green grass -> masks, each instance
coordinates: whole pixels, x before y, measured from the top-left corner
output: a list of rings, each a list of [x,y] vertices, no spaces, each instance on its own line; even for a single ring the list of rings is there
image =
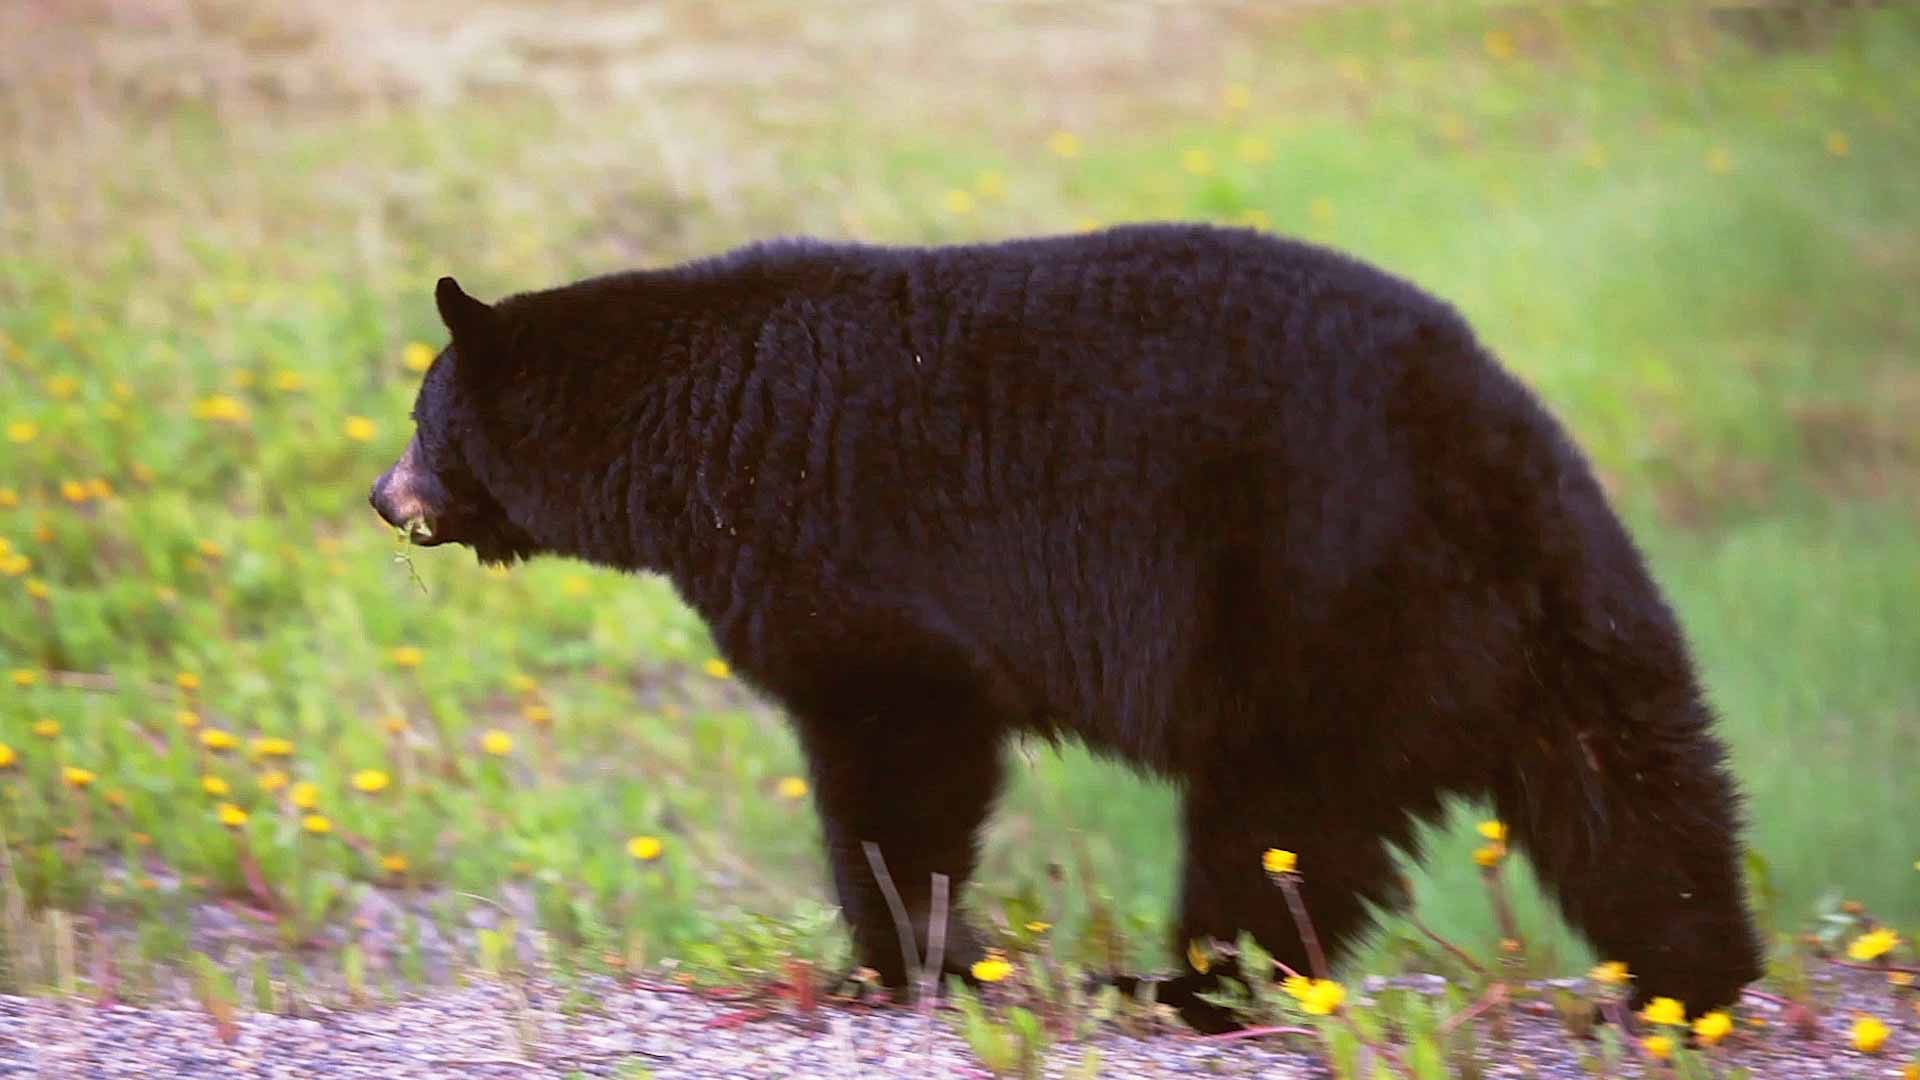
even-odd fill
[[[455,551],[416,552],[405,566],[363,503],[369,482],[404,443],[414,382],[405,344],[439,341],[429,284],[449,271],[483,297],[788,232],[919,242],[1006,235],[1157,216],[1256,223],[1354,250],[1452,299],[1565,419],[1602,470],[1690,629],[1751,802],[1754,836],[1794,913],[1834,888],[1909,926],[1920,918],[1912,820],[1920,820],[1920,498],[1920,173],[1920,21],[1897,9],[1861,15],[1811,44],[1757,52],[1688,7],[1490,14],[1432,6],[1337,11],[1216,30],[1209,63],[1046,95],[940,70],[861,76],[859,31],[842,29],[818,86],[775,117],[719,68],[661,96],[550,99],[527,89],[443,108],[305,109],[234,100],[72,116],[74,138],[49,142],[21,118],[68,107],[19,88],[1,161],[0,530],[14,559],[0,570],[0,739],[16,757],[0,774],[0,912],[25,911],[0,926],[1,982],[50,978],[32,933],[54,908],[137,929],[148,960],[182,960],[181,905],[231,896],[280,905],[287,942],[342,921],[356,889],[379,884],[453,906],[524,889],[542,929],[588,958],[710,957],[750,912],[790,920],[812,950],[834,950],[811,808],[779,790],[801,764],[779,718],[712,673],[706,633],[664,585],[555,561],[489,574]],[[1139,960],[1157,963],[1176,862],[1172,793],[1073,751],[1026,750],[989,840],[981,897],[1038,892],[1057,863],[1071,884],[1057,934],[1077,941],[1100,895],[1111,898]],[[1416,882],[1425,921],[1471,942],[1492,937],[1468,835],[1433,837],[1433,868]],[[325,836],[260,778],[274,770],[316,785]],[[1569,967],[1580,951],[1529,896],[1521,919]],[[659,860],[636,864],[625,843],[640,834],[664,840]],[[261,759],[247,747],[262,735],[291,740],[291,757]],[[366,768],[393,779],[373,795],[350,784]],[[215,818],[221,800],[250,812],[238,830]],[[199,416],[224,397],[243,414],[231,422]],[[1079,137],[1071,159],[1048,149],[1059,128]],[[240,738],[231,752],[202,745],[208,728]],[[61,782],[65,765],[96,774],[84,790]],[[503,756],[481,748],[492,729],[513,741]],[[1225,85],[1247,87],[1247,109],[1225,104]]]

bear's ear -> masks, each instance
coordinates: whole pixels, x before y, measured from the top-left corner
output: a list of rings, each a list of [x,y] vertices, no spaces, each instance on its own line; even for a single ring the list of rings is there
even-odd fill
[[[453,277],[440,277],[436,287],[435,298],[440,316],[456,343],[463,342],[473,343],[484,340],[491,335],[495,313],[491,307],[465,293]]]

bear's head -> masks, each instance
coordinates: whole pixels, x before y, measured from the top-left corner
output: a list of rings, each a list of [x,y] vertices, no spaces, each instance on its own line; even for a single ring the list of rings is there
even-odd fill
[[[527,433],[512,431],[513,394],[502,394],[497,384],[502,371],[513,366],[511,320],[502,312],[466,294],[451,277],[439,280],[435,295],[439,312],[453,339],[427,370],[413,410],[415,433],[397,462],[375,481],[369,497],[374,508],[388,524],[404,530],[412,543],[428,546],[451,542],[469,546],[484,563],[508,563],[550,549],[535,536],[538,523],[531,512],[519,513],[510,474],[494,448],[522,439]]]

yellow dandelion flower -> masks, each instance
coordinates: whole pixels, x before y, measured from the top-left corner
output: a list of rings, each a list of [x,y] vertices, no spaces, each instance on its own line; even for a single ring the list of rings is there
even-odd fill
[[[1477,832],[1484,838],[1492,842],[1504,844],[1508,838],[1508,829],[1504,822],[1497,820],[1488,820],[1480,823],[1477,827]]]
[[[1483,36],[1483,45],[1487,55],[1497,61],[1509,61],[1517,55],[1517,48],[1515,40],[1511,32],[1501,29],[1494,29],[1486,32]]]
[[[391,662],[396,666],[402,668],[415,668],[421,665],[424,659],[423,650],[418,647],[410,645],[401,645],[393,648],[389,654]]]
[[[61,726],[57,720],[50,718],[43,718],[36,721],[32,726],[33,733],[39,737],[51,739],[57,737],[61,731]]]
[[[561,590],[563,595],[573,598],[583,598],[591,594],[591,581],[583,575],[569,575],[561,582]]]
[[[1047,149],[1054,155],[1063,159],[1073,159],[1081,154],[1081,143],[1077,135],[1068,131],[1060,130],[1052,133],[1046,140]]]
[[[128,804],[128,797],[123,791],[117,789],[107,791],[104,795],[104,799],[110,806],[123,809]]]
[[[283,771],[276,769],[270,769],[257,776],[258,786],[267,793],[276,793],[286,788],[290,781],[288,775]]]
[[[1898,946],[1900,939],[1897,932],[1888,928],[1880,928],[1861,935],[1848,945],[1847,953],[1850,959],[1862,962],[1872,961],[1885,955]]]
[[[30,578],[24,584],[24,589],[31,598],[44,600],[51,596],[51,588],[45,581],[35,578]]]
[[[975,207],[975,200],[973,194],[963,189],[954,188],[946,191],[942,196],[941,205],[946,212],[957,215],[963,215],[971,213]]]
[[[1251,90],[1245,83],[1228,83],[1221,88],[1220,96],[1223,107],[1230,111],[1246,111],[1251,105]]]
[[[69,479],[61,482],[60,489],[62,497],[70,503],[79,504],[86,502],[90,496],[86,483],[78,480]]]
[[[1253,135],[1244,135],[1236,142],[1236,153],[1241,161],[1248,164],[1258,164],[1270,160],[1272,156],[1272,147],[1269,141],[1261,137]]]
[[[22,420],[9,423],[6,430],[8,440],[17,445],[26,445],[36,440],[39,434],[39,428],[37,424],[31,421]]]
[[[1890,986],[1901,989],[1911,988],[1916,985],[1916,976],[1913,972],[1905,971],[1888,971],[1887,980]]]
[[[1196,939],[1189,943],[1187,950],[1186,957],[1189,964],[1195,971],[1201,974],[1206,974],[1210,971],[1211,961],[1210,951],[1204,942]]]
[[[1717,1010],[1708,1013],[1695,1020],[1692,1030],[1702,1044],[1708,1046],[1715,1045],[1734,1029],[1730,1015],[1724,1011]]]
[[[68,786],[78,789],[83,789],[93,784],[97,777],[95,773],[87,769],[74,766],[65,766],[62,771],[63,780]]]
[[[516,673],[508,676],[507,683],[509,689],[519,693],[531,693],[538,689],[538,683],[534,678],[523,673]]]
[[[1705,160],[1706,166],[1711,173],[1718,175],[1724,175],[1730,172],[1733,166],[1733,160],[1729,151],[1722,147],[1714,147],[1707,152]]]
[[[409,370],[416,372],[425,372],[431,365],[436,355],[436,350],[430,345],[418,341],[409,343],[402,349],[402,364]]]
[[[1488,869],[1496,867],[1506,858],[1507,851],[1504,845],[1490,844],[1477,848],[1474,853],[1474,860],[1478,866]]]
[[[663,843],[659,838],[648,835],[636,835],[627,840],[626,849],[631,858],[641,861],[652,861],[658,859],[663,852]]]
[[[19,505],[20,499],[18,492],[10,487],[0,487],[0,509],[8,509],[15,508]]]
[[[797,776],[786,776],[779,780],[776,790],[781,799],[797,800],[805,797],[809,791],[809,785],[804,778]]]
[[[996,170],[982,170],[975,178],[973,185],[973,193],[981,199],[989,201],[996,200],[1004,197],[1006,193],[1006,183],[1004,175]]]
[[[299,392],[306,388],[306,379],[303,373],[289,370],[284,370],[279,372],[274,376],[273,383],[274,388],[283,392]]]
[[[1850,138],[1846,133],[1839,131],[1833,131],[1828,133],[1825,139],[1825,147],[1828,154],[1835,157],[1847,157],[1850,153]]]
[[[13,684],[20,687],[30,687],[39,682],[39,673],[31,669],[13,669],[10,674],[10,679]]]
[[[175,676],[176,685],[184,690],[191,691],[198,689],[201,685],[200,677],[192,672],[182,671]]]
[[[1674,1048],[1674,1041],[1671,1037],[1664,1035],[1653,1035],[1643,1038],[1642,1045],[1647,1054],[1657,1060],[1664,1061],[1671,1059]]]
[[[246,824],[249,815],[243,808],[231,803],[222,803],[217,810],[217,817],[221,824],[229,828],[237,829]]]
[[[310,781],[301,781],[293,784],[289,790],[289,799],[295,807],[302,809],[313,809],[318,805],[320,792],[318,785]]]
[[[89,497],[96,500],[106,500],[113,496],[114,490],[111,484],[103,478],[96,477],[86,482],[86,489]]]
[[[201,724],[201,718],[196,712],[189,710],[180,710],[176,715],[176,721],[182,727],[189,730],[196,728]]]
[[[295,751],[294,743],[282,737],[260,737],[252,740],[251,747],[254,754],[261,757],[290,757]]]
[[[1858,1014],[1850,1030],[1850,1042],[1853,1048],[1863,1053],[1877,1053],[1886,1042],[1890,1034],[1890,1030],[1887,1025],[1876,1017],[1868,1014]]]
[[[199,737],[201,744],[209,750],[218,751],[225,751],[233,749],[238,745],[239,739],[231,733],[222,729],[214,728],[206,728],[201,731]]]
[[[971,965],[971,973],[976,980],[987,983],[997,983],[1009,977],[1015,970],[1014,965],[1002,956],[991,955],[981,960],[977,961]]]
[[[1316,978],[1308,980],[1297,996],[1303,1010],[1310,1014],[1324,1016],[1334,1014],[1344,1001],[1346,994],[1344,986],[1336,981]]]
[[[363,443],[372,441],[377,435],[377,425],[368,417],[357,415],[351,415],[345,421],[343,427],[344,434],[350,440]]]
[[[226,553],[224,547],[216,541],[211,539],[201,539],[196,546],[198,551],[208,559],[217,560],[224,558]],[[182,687],[191,690],[192,687]]]
[[[214,422],[238,424],[244,422],[249,415],[245,404],[233,396],[224,394],[215,394],[197,401],[192,408],[192,416],[196,419]]]
[[[374,769],[364,769],[354,773],[351,778],[351,784],[356,790],[369,794],[377,794],[387,789],[391,784],[391,778],[386,772]]]
[[[730,665],[723,659],[716,657],[707,660],[703,665],[703,671],[709,676],[716,679],[726,679],[730,677],[731,673]]]
[[[10,577],[19,577],[30,571],[33,564],[31,558],[23,554],[17,553],[0,554],[0,574]]]
[[[1027,931],[1034,934],[1042,934],[1051,929],[1052,923],[1041,920],[1030,920],[1024,924]]]
[[[58,399],[65,400],[73,397],[77,394],[80,385],[77,379],[69,375],[58,374],[49,377],[45,383],[47,391],[50,395]]]
[[[1606,961],[1589,970],[1588,977],[1603,985],[1615,986],[1622,985],[1632,978],[1628,964],[1622,961]]]
[[[204,791],[209,795],[216,797],[224,797],[231,793],[230,784],[224,779],[216,775],[209,774],[202,777],[201,785]]]
[[[481,741],[483,750],[487,753],[494,756],[506,756],[511,753],[513,744],[512,738],[507,732],[497,729],[492,729],[484,733]]]
[[[1184,171],[1195,176],[1205,176],[1214,172],[1214,163],[1212,155],[1204,148],[1190,147],[1183,150],[1181,157],[1181,166]]]
[[[9,745],[0,741],[0,769],[8,768],[14,765],[18,760],[18,753]]]
[[[537,703],[529,703],[522,707],[521,713],[524,720],[531,724],[538,725],[543,725],[551,722],[552,718],[551,710],[543,704]]]
[[[1262,854],[1262,867],[1268,874],[1275,875],[1295,872],[1297,867],[1297,855],[1292,851],[1270,847]]]
[[[1676,999],[1669,997],[1655,997],[1642,1011],[1641,1015],[1647,1022],[1657,1025],[1683,1025],[1686,1021],[1686,1014],[1684,1005]]]
[[[391,853],[383,856],[380,861],[382,869],[390,874],[398,875],[406,873],[410,867],[410,862],[404,854]]]
[[[305,831],[317,835],[324,835],[330,833],[333,827],[332,822],[327,817],[317,814],[307,814],[302,819],[302,826]]]

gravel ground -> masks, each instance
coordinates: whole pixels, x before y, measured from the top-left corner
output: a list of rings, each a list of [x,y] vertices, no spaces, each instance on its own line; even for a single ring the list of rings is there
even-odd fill
[[[989,1077],[944,1017],[928,1021],[906,1010],[825,1008],[808,1015],[717,1001],[668,987],[589,985],[595,1011],[561,1011],[562,990],[537,980],[520,990],[490,982],[363,1009],[316,1011],[301,1017],[246,1012],[237,1017],[232,1042],[221,1042],[208,1015],[199,1009],[94,1005],[69,999],[0,997],[0,1077],[95,1078],[169,1077],[356,1078],[689,1077]],[[1920,1049],[1920,1024],[1912,994],[1894,1001],[1878,975],[1836,971],[1827,992],[1838,995],[1813,1040],[1797,1038],[1772,1002],[1755,1002],[1751,1013],[1777,1020],[1742,1032],[1714,1053],[1724,1063],[1746,1065],[1756,1078],[1895,1078]],[[1090,1040],[1053,1049],[1044,1072],[1047,1077],[1260,1077],[1287,1080],[1329,1075],[1299,1041],[1264,1038],[1203,1039],[1180,1030],[1143,1038],[1105,1031]],[[1503,1044],[1483,1024],[1480,1042],[1489,1077],[1585,1078],[1580,1053],[1554,1018],[1514,1012]],[[1870,1010],[1894,1027],[1894,1036],[1879,1056],[1861,1055],[1847,1048],[1847,1029],[1859,1010]],[[1098,1052],[1098,1073],[1085,1070],[1089,1047]]]

